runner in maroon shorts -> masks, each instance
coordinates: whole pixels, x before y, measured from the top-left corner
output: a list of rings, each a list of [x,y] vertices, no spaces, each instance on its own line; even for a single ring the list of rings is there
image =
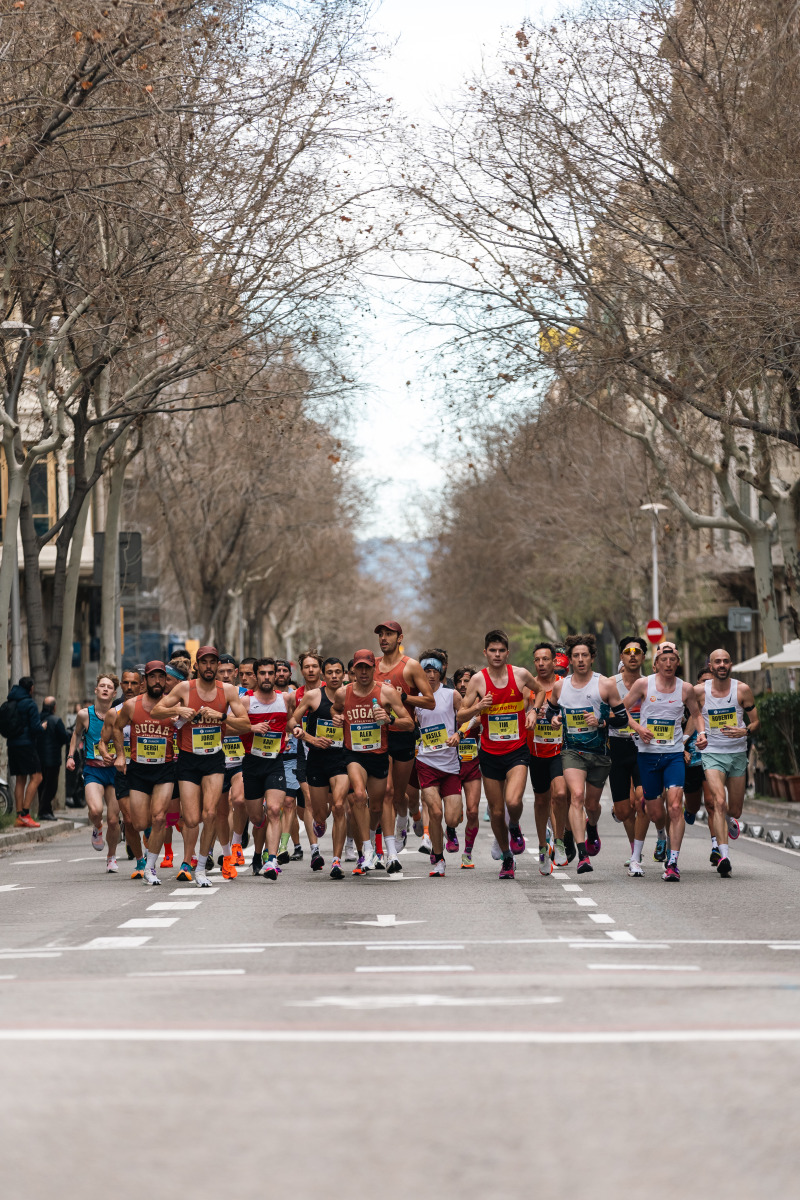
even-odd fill
[[[441,686],[447,672],[447,656],[445,651],[435,648],[422,653],[420,661],[433,694],[434,706],[431,710],[418,709],[420,744],[416,765],[424,803],[428,813],[431,846],[431,878],[443,877],[445,873],[444,840],[442,825],[443,809],[447,832],[447,851],[457,854],[459,846],[456,828],[463,818],[458,750],[459,735],[456,726],[457,714],[461,704],[461,696],[456,690]]]
[[[482,790],[480,768],[478,758],[480,720],[477,716],[459,727],[460,738],[458,748],[460,767],[459,773],[466,806],[465,846],[461,861],[461,869],[474,869],[472,852],[479,828],[479,809]],[[466,666],[457,669],[453,674],[454,687],[462,699],[466,692],[469,681],[475,672],[473,668]]]

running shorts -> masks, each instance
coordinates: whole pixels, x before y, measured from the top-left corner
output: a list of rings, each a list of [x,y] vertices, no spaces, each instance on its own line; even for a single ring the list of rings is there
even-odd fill
[[[545,757],[532,756],[530,761],[529,770],[532,787],[535,793],[542,794],[549,791],[553,780],[563,776],[561,753],[556,755]]]
[[[387,729],[388,754],[393,760],[399,762],[407,762],[413,760],[416,752],[417,730],[396,732]]]
[[[93,783],[99,784],[103,787],[114,787],[115,781],[116,770],[113,765],[108,767],[96,764],[94,761],[87,761],[83,770],[84,784]]]
[[[127,774],[121,772],[115,769],[115,778],[114,783],[115,793],[118,800],[124,799],[128,797],[130,792],[130,786]]]
[[[679,752],[667,753],[647,753],[639,755],[639,767],[645,800],[657,800],[665,789],[675,787],[683,788],[685,784],[685,762],[682,747]]]
[[[296,803],[298,797],[301,793],[299,787],[295,788],[287,786],[285,790],[286,796],[292,798]]]
[[[744,751],[729,754],[701,751],[702,764],[705,771],[714,770],[722,772],[726,777],[740,777],[746,774],[747,766],[747,755]]]
[[[586,774],[587,783],[598,788],[603,787],[609,775],[611,767],[611,761],[610,756],[590,751],[581,751],[570,748],[563,748],[561,755],[563,769],[576,769]]]
[[[611,761],[611,767],[608,779],[613,803],[623,803],[629,799],[631,786],[637,788],[641,786],[637,747],[632,738],[610,738],[609,743],[609,753]]]
[[[283,760],[279,758],[269,759],[247,754],[244,759],[242,771],[245,800],[257,800],[262,798],[268,790],[278,790],[286,793],[286,779]]]
[[[176,765],[174,761],[158,765],[150,765],[137,763],[130,761],[127,768],[127,778],[130,790],[150,795],[156,786],[163,783],[173,783],[176,776]]]
[[[283,759],[285,777],[286,775],[287,793],[292,790],[295,794],[299,787],[299,780],[297,776],[297,764],[298,760],[296,756],[285,756]]]
[[[436,787],[442,798],[461,794],[461,780],[458,774],[444,772],[417,760],[417,770],[419,785],[422,789]]]
[[[460,762],[459,776],[462,783],[481,780],[480,766],[477,758]]]
[[[416,758],[410,774],[407,787],[419,790],[422,785],[420,784],[418,770],[418,762]]]
[[[225,767],[225,751],[221,749],[217,752],[209,756],[197,755],[188,751],[180,750],[177,759],[177,779],[181,782],[186,782],[201,786],[203,778],[212,775],[219,775],[224,777]]]
[[[300,784],[307,782],[307,764],[306,755],[298,746],[298,751],[296,763],[295,774],[299,785]]]
[[[690,794],[699,792],[702,788],[705,777],[704,767],[700,764],[690,764],[685,767],[685,780],[684,787],[685,793]]]
[[[482,777],[502,782],[506,779],[510,770],[521,765],[527,768],[530,763],[530,753],[526,743],[516,749],[504,754],[489,753],[480,748],[478,752],[478,760]]]
[[[347,763],[343,752],[336,752],[332,753],[311,748],[306,763],[306,775],[309,786],[317,788],[328,788],[331,779],[337,776],[347,775]],[[369,757],[360,754],[359,758]]]
[[[42,768],[37,749],[32,745],[24,745],[18,746],[8,745],[8,772],[14,776],[28,776],[42,773]]]
[[[242,766],[240,765],[232,767],[225,767],[222,793],[225,794],[229,792],[231,788],[233,780],[237,774],[242,773]]]
[[[389,753],[355,752],[345,750],[343,756],[346,765],[357,763],[363,767],[368,776],[380,780],[388,778],[389,768]]]

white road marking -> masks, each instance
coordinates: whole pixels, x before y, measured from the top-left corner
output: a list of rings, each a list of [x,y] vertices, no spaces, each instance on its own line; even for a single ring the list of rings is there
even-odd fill
[[[7,975],[0,975],[0,980],[13,980],[18,977],[15,975],[5,974]]]
[[[380,945],[370,945],[368,944],[364,947],[369,951],[393,952],[428,951],[464,951],[464,944],[408,944],[406,945],[388,942]]]
[[[61,861],[60,857],[51,859],[27,860],[16,860],[10,865],[40,865],[56,863]]]
[[[475,968],[470,965],[421,965],[391,965],[369,966],[358,966],[354,969],[357,973],[416,972],[471,972]]]
[[[561,884],[562,888],[567,892],[573,893],[577,892],[581,892],[583,890],[579,885],[575,884]]]
[[[613,931],[606,931],[606,937],[616,942],[620,942],[635,943],[637,940],[634,935],[627,931],[615,930]]]
[[[701,967],[693,965],[681,965],[657,963],[620,963],[590,963],[586,964],[589,970],[608,970],[631,971],[635,970],[654,971],[700,971]]]
[[[231,969],[205,969],[174,971],[157,971],[129,972],[127,977],[136,978],[157,978],[196,976],[240,976],[246,973],[243,968],[235,968]]]
[[[231,953],[239,954],[252,953],[264,953],[264,947],[223,947],[215,949],[214,954]],[[166,949],[161,952],[170,955],[204,954],[208,952],[203,949]]]
[[[398,921],[395,914],[377,914],[376,920],[369,920],[349,921],[344,923],[351,925],[375,926],[384,927],[393,927],[401,925],[425,923],[425,920],[402,920]]]
[[[800,944],[787,944],[770,944],[769,948],[774,951],[789,950],[800,950]]]
[[[192,910],[200,905],[200,899],[194,900],[185,900],[181,902],[177,902],[161,901],[148,905],[147,911],[157,910],[162,911],[172,910],[177,911],[188,910]]]
[[[560,1003],[563,998],[550,996],[540,997],[457,997],[421,994],[370,996],[323,996],[310,1001],[300,1001],[286,1002],[288,1007],[314,1008],[333,1007],[354,1010],[390,1009],[416,1007],[488,1007],[523,1006]]]
[[[597,907],[597,902],[591,898],[585,897],[572,897],[576,904],[582,907]]]
[[[120,924],[117,928],[121,929],[132,928],[168,928],[180,919],[176,917],[155,918],[134,918]]]
[[[758,1043],[800,1043],[800,1028],[774,1029],[695,1029],[594,1031],[514,1030],[353,1030],[219,1029],[101,1029],[94,1027],[79,1029],[0,1029],[0,1042],[82,1042],[183,1043],[332,1044],[362,1045],[366,1043],[412,1045],[428,1044],[543,1045],[697,1044]]]
[[[583,950],[587,948],[598,949],[619,949],[636,950],[671,949],[671,943],[623,942],[603,942],[592,939],[570,941],[569,945],[571,949],[579,949]]]
[[[25,885],[8,884],[0,886],[0,892],[7,892],[23,890],[34,890],[34,885]]]
[[[179,895],[184,896],[195,892],[201,890],[204,896],[210,895],[221,890],[218,886],[212,886],[202,889],[197,889],[196,885],[187,883],[182,886],[171,891],[168,895]]]
[[[85,950],[93,950],[97,949],[110,950],[140,948],[151,940],[150,936],[137,936],[129,937],[107,936],[105,937],[97,937],[83,945],[72,949]]]
[[[50,958],[61,957],[61,951],[21,951],[16,953],[12,952],[3,952],[0,956],[0,962],[16,959],[27,959]]]
[[[100,861],[100,860],[96,851],[92,856],[83,856],[75,858],[68,860],[69,863],[74,863],[88,861]]]
[[[598,924],[615,924],[614,920],[610,915],[601,913],[599,914],[593,913],[589,913],[588,916],[591,920]]]

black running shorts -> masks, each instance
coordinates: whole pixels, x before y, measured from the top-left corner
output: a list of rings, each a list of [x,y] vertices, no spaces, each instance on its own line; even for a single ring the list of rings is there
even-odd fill
[[[503,754],[489,753],[479,747],[478,756],[481,773],[484,778],[504,782],[511,769],[520,765],[528,767],[530,763],[530,754],[527,744]]]

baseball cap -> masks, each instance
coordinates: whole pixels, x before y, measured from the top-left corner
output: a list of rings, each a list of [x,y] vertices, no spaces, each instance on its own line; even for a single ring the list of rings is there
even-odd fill
[[[196,661],[205,656],[212,656],[219,659],[219,655],[217,650],[214,646],[206,645],[198,648],[196,656]]]
[[[228,654],[223,654],[219,656],[219,660],[221,664],[227,664],[237,666],[236,660],[232,655]]]
[[[384,628],[396,633],[401,636],[403,632],[401,625],[395,621],[384,621],[375,627],[374,632],[377,635]]]
[[[665,652],[671,652],[677,655],[678,653],[676,645],[670,641],[664,641],[656,646],[653,657],[654,662]]]
[[[161,660],[151,660],[145,665],[144,674],[146,675],[152,672],[159,671],[166,673],[166,664]]]
[[[353,656],[353,665],[356,665],[360,663],[365,663],[371,666],[375,666],[376,661],[374,653],[368,649],[358,649]]]

